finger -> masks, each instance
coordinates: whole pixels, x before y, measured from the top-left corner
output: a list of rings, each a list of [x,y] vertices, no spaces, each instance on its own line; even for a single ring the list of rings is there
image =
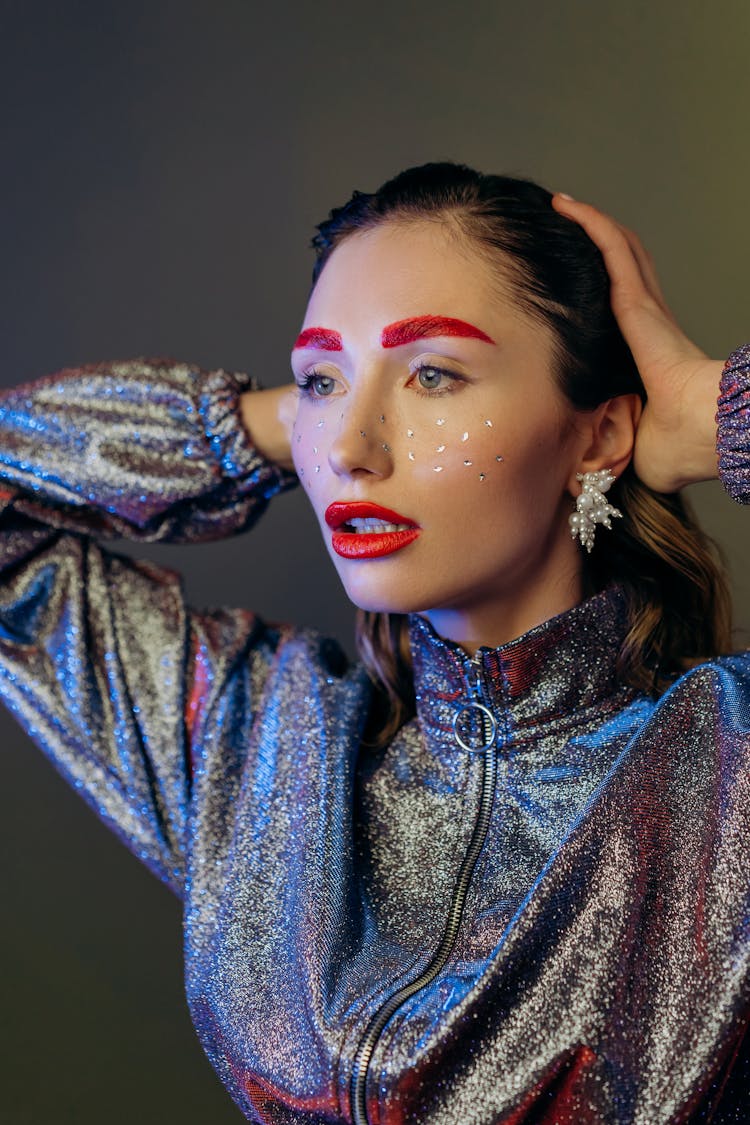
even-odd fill
[[[553,207],[582,226],[591,239],[603,253],[602,237],[606,235],[607,227],[610,232],[618,231],[626,242],[639,270],[643,287],[649,296],[672,325],[679,329],[675,316],[672,312],[662,291],[657,272],[650,254],[634,231],[589,204],[582,204],[577,200],[559,194],[552,199]],[[612,276],[611,259],[607,260],[605,254],[605,261],[614,289],[616,278]],[[618,267],[623,263],[619,260]]]
[[[613,304],[621,305],[623,312],[630,306],[653,300],[638,258],[624,230],[614,219],[590,205],[572,200],[558,193],[553,197],[552,204],[556,210],[579,224],[599,249],[604,259],[611,282]]]
[[[637,234],[630,229],[621,225],[621,229],[629,244],[632,252],[637,262],[647,289],[662,311],[673,323],[677,323],[673,313],[668,305],[659,281],[652,255],[646,250]]]

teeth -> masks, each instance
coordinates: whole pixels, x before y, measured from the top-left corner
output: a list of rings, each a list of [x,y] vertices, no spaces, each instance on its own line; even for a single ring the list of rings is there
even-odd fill
[[[355,533],[381,534],[407,530],[412,526],[407,524],[383,523],[373,518],[357,517],[348,521],[347,526],[353,529]]]

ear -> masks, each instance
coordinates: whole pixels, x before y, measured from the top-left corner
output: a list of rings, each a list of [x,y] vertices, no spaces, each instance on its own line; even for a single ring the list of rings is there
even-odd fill
[[[568,482],[568,489],[574,497],[581,491],[575,474],[608,469],[618,478],[632,459],[636,432],[643,408],[642,400],[638,394],[632,393],[614,397],[601,404],[592,411],[585,414],[585,422],[580,428],[582,443],[579,449],[579,460]]]

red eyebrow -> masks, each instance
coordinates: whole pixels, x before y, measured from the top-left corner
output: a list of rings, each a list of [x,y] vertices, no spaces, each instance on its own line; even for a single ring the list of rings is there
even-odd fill
[[[442,336],[457,336],[475,338],[493,344],[495,343],[486,333],[471,324],[457,318],[436,316],[421,316],[398,321],[385,327],[382,332],[381,341],[383,347],[388,348],[397,347],[423,337]]]
[[[294,349],[303,348],[311,348],[334,351],[342,351],[343,347],[341,335],[335,331],[320,327],[309,327],[301,332],[294,345]]]

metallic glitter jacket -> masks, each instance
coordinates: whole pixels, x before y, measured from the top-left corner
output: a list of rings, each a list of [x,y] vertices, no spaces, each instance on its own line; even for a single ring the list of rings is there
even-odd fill
[[[106,539],[189,542],[231,535],[249,528],[270,497],[295,479],[258,457],[241,425],[238,398],[249,377],[161,360],[138,360],[71,369],[0,396],[2,587],[0,591],[0,680],[4,702],[108,825],[183,900],[187,995],[197,1034],[222,1081],[250,1121],[302,1125],[355,1121],[359,1125],[518,1125],[747,1120],[744,1034],[750,1003],[750,655],[729,656],[695,667],[656,702],[617,682],[613,662],[625,627],[621,592],[606,591],[498,649],[482,649],[473,660],[415,616],[409,621],[419,711],[384,750],[361,747],[371,688],[363,670],[312,630],[271,626],[242,609],[191,610],[175,572],[105,549]],[[732,444],[720,448],[738,500],[749,495],[748,354],[737,353],[725,372],[718,414]]]

